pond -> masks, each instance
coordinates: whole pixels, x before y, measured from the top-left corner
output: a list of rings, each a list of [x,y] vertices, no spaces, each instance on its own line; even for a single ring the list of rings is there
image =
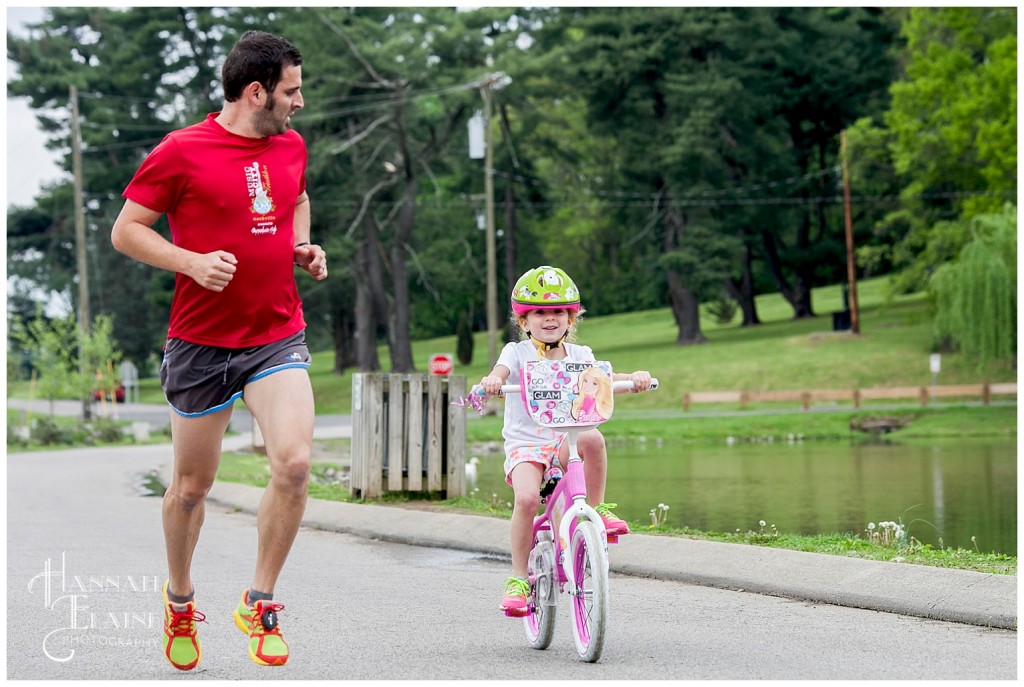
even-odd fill
[[[1017,554],[1017,442],[1004,439],[970,439],[919,444],[822,442],[744,443],[728,446],[656,446],[651,442],[610,445],[607,500],[618,503],[617,514],[632,522],[650,523],[650,511],[662,503],[668,505],[667,524],[717,532],[758,531],[760,519],[784,534],[858,533],[864,536],[869,523],[903,520],[911,536],[926,544],[975,549],[975,541],[979,551]],[[511,502],[512,492],[503,479],[501,455],[481,456],[477,479],[478,497],[486,501],[494,492],[501,501]]]

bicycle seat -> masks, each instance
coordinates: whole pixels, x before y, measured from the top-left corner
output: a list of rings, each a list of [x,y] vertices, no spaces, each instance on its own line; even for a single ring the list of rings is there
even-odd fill
[[[520,372],[520,387],[521,399],[532,419],[537,423],[557,430],[597,426],[611,418],[614,407],[614,395],[612,391],[612,366],[606,361],[539,360],[527,362]]]

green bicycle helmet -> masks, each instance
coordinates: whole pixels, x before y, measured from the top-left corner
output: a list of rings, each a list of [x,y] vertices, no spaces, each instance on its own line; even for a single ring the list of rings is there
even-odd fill
[[[573,280],[560,268],[545,265],[529,270],[518,279],[511,295],[511,305],[515,315],[524,315],[533,309],[564,309],[573,313],[578,313],[580,309],[580,294]]]

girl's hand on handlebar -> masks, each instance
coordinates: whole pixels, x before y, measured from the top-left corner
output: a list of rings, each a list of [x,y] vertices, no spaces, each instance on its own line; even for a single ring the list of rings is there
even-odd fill
[[[482,378],[479,385],[488,395],[496,395],[500,394],[504,380],[496,375],[489,375]]]
[[[630,380],[633,382],[634,386],[631,392],[633,393],[637,393],[648,390],[651,386],[652,377],[648,371],[643,370],[641,371],[636,371],[630,374]]]

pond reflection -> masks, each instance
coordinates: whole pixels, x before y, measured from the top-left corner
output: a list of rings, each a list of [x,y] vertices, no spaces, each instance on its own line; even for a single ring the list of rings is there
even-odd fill
[[[633,522],[650,523],[649,512],[661,503],[669,505],[668,524],[720,532],[758,530],[760,519],[784,532],[807,534],[843,532],[864,534],[869,522],[902,521],[912,537],[927,544],[974,549],[973,536],[980,551],[1017,555],[1016,445],[1014,441],[977,439],[913,444],[877,444],[828,442],[766,443],[713,446],[658,447],[648,444],[611,445],[607,500],[618,503],[617,514]],[[494,492],[502,500],[511,501],[512,491],[503,481],[500,456],[483,456],[477,473],[481,499],[488,500]]]

